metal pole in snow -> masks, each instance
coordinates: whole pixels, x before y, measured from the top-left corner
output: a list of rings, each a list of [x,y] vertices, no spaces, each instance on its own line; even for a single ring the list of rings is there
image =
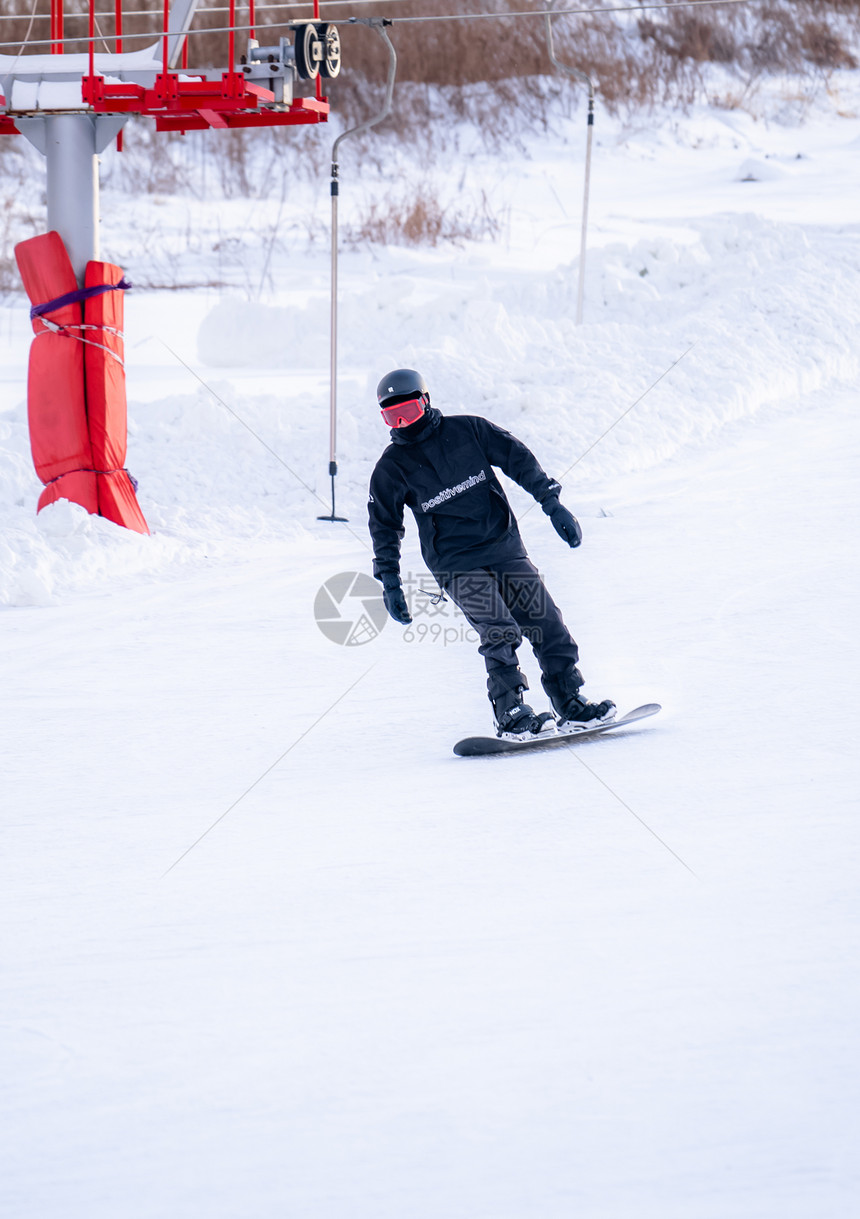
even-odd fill
[[[349,518],[337,516],[335,512],[335,480],[337,473],[336,448],[337,398],[337,317],[338,295],[338,221],[339,175],[338,150],[342,141],[374,127],[386,118],[391,112],[397,60],[396,52],[385,27],[391,25],[391,20],[382,18],[355,19],[355,24],[364,24],[375,30],[386,44],[389,54],[389,66],[383,109],[369,120],[342,133],[335,141],[332,148],[331,187],[331,295],[330,342],[330,447],[329,473],[331,480],[332,505],[331,514],[316,519],[331,521],[345,521]]]
[[[338,246],[338,204],[339,184],[337,163],[333,158],[331,172],[331,249],[330,322],[330,450],[329,473],[331,480],[332,507],[330,516],[317,518],[333,521],[344,521],[349,518],[337,517],[335,513],[335,478],[337,473],[336,450],[336,392],[337,370],[337,326],[338,270],[337,252]]]
[[[555,57],[550,11],[544,13],[549,56],[552,64],[562,72],[585,83],[588,88],[587,139],[586,152],[579,274],[577,301],[576,324],[581,324],[583,319],[583,309],[589,199],[594,118],[595,87],[590,77],[585,73],[561,62]]]
[[[16,120],[19,131],[46,159],[47,224],[49,229],[57,231],[63,240],[76,276],[82,287],[87,262],[98,258],[98,156],[119,133],[127,120],[125,115],[47,114],[39,117],[22,117]]]
[[[63,239],[75,274],[82,286],[87,262],[98,257],[98,164],[96,152],[96,129],[93,121],[87,114],[47,115],[44,120],[47,188],[47,227],[57,231]]]

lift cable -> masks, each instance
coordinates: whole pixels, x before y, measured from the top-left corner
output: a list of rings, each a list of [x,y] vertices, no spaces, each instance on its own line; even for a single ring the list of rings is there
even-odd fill
[[[407,16],[391,18],[396,25],[434,22],[439,21],[466,21],[486,19],[495,19],[500,20],[551,16],[584,15],[588,16],[617,13],[637,13],[647,10],[684,8],[723,5],[751,4],[754,0],[670,0],[660,2],[642,4],[581,8],[539,9],[499,13],[483,13],[430,16]],[[329,18],[329,23],[342,24],[337,18]],[[341,0],[342,3],[350,0]]]
[[[754,0],[675,0],[668,2],[662,0],[656,3],[590,8],[539,9],[501,13],[451,14],[438,16],[394,17],[387,20],[393,25],[480,20],[484,19],[505,20],[535,17],[583,15],[587,16],[699,7],[732,6],[750,4]],[[207,34],[238,32],[252,33],[256,27],[250,24],[191,29],[180,32],[189,36]],[[103,40],[101,35],[93,38],[83,36],[67,37],[64,41],[87,44]],[[325,23],[331,25],[353,25],[359,23],[357,18],[329,18]],[[123,39],[150,39],[163,37],[152,32],[133,34],[123,32]],[[31,42],[26,45],[33,47],[56,45],[56,39],[46,39]],[[11,42],[0,42],[0,49],[10,47],[20,47],[20,42],[16,40]],[[256,8],[256,14],[266,11],[267,7],[276,8],[287,7],[282,5],[270,6],[263,5]],[[357,0],[340,0],[341,5],[357,2]],[[375,0],[376,3],[393,2],[393,0]]]
[[[418,16],[414,17],[404,16],[391,18],[398,24],[445,20],[503,19],[515,17],[576,14],[581,15],[621,12],[639,12],[645,9],[675,8],[747,3],[751,0],[664,0],[660,3],[605,7],[546,9],[537,9],[518,12],[493,12],[466,14]],[[313,0],[293,0],[289,3],[255,4],[255,14],[313,7]],[[165,11],[161,8],[157,10],[129,10],[123,14],[126,21],[144,17],[163,17]],[[231,12],[229,5],[198,6],[196,16]],[[332,6],[339,9],[360,6],[369,7],[370,0],[331,0]],[[25,20],[27,14],[0,14],[0,23]],[[65,13],[65,22],[87,18],[87,12]],[[95,13],[96,18],[115,18],[114,10]],[[371,0],[373,4],[403,3],[405,0]],[[320,17],[320,22],[331,23],[334,19],[339,23],[350,19],[343,19]],[[35,14],[35,20],[50,20],[50,13]]]

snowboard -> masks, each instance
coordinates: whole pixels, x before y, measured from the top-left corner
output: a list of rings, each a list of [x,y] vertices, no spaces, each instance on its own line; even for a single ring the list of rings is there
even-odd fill
[[[649,703],[636,708],[622,716],[593,727],[546,733],[520,740],[509,740],[496,737],[476,736],[464,738],[454,745],[453,751],[456,756],[468,757],[517,752],[574,743],[584,739],[590,739],[627,726],[640,720],[654,715],[661,710],[661,704]]]

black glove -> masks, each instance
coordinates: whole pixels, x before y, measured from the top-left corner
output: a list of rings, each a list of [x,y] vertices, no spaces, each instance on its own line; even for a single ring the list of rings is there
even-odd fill
[[[392,573],[382,576],[384,604],[390,616],[397,622],[403,625],[411,624],[412,619],[402,587],[401,578],[396,574]]]
[[[569,510],[562,506],[557,496],[551,496],[542,502],[543,511],[549,516],[552,524],[559,536],[572,548],[578,547],[582,540],[582,533],[578,522]]]

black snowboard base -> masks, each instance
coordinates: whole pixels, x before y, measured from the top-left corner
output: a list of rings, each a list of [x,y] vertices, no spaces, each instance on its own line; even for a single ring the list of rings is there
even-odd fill
[[[575,743],[584,739],[590,739],[627,726],[637,721],[654,715],[661,710],[661,704],[649,703],[636,708],[622,716],[596,726],[572,731],[541,734],[521,740],[513,740],[482,736],[467,737],[457,742],[453,748],[454,754],[462,757],[485,756],[493,754],[509,753]]]

